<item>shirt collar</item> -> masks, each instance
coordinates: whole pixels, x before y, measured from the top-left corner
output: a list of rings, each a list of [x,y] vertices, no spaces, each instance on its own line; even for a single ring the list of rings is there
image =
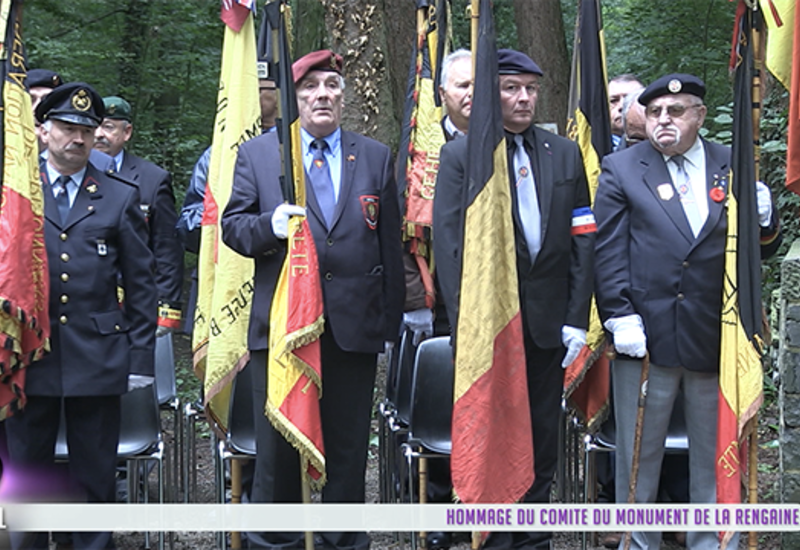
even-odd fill
[[[329,135],[322,138],[327,144],[331,155],[338,156],[341,144],[341,128],[337,126],[337,129]],[[304,150],[308,153],[311,150],[310,145],[315,139],[305,128],[301,128],[301,138]]]
[[[113,159],[114,164],[116,172],[120,172],[122,164],[124,160],[124,149],[122,149]]]
[[[451,117],[449,115],[444,118],[444,127],[445,131],[455,138],[456,137],[461,137],[467,134],[458,129],[452,121]]]
[[[46,166],[48,180],[51,186],[55,184],[56,180],[62,175],[47,161]],[[82,169],[75,173],[70,175],[71,180],[75,185],[77,189],[83,181],[86,171],[86,165]]]
[[[694,167],[700,167],[702,162],[702,158],[704,154],[704,151],[701,138],[698,136],[690,148],[682,155],[686,161]],[[667,164],[672,157],[673,156],[661,154]]]

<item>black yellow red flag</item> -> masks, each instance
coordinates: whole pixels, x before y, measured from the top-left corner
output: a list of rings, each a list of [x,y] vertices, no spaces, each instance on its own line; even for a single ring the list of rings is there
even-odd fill
[[[451,469],[454,490],[464,503],[512,503],[521,498],[533,482],[533,447],[527,390],[526,367],[518,287],[515,244],[507,150],[500,105],[496,40],[490,0],[481,0],[479,7],[478,41],[475,59],[475,83],[468,141],[467,177],[466,181],[463,256],[456,340]],[[492,261],[486,262],[486,253],[491,253]]]
[[[761,324],[760,234],[756,199],[752,101],[753,57],[751,40],[754,14],[747,8],[739,21],[738,62],[735,76],[732,157],[731,169],[727,183],[723,180],[714,185],[718,195],[725,193],[727,186],[727,234],[721,320],[721,343],[716,458],[717,502],[721,504],[741,503],[742,474],[746,470],[748,458],[747,446],[743,444],[745,424],[754,417],[763,400],[763,377],[761,361],[762,341],[760,332]],[[733,533],[724,533],[723,548]]]
[[[38,152],[30,95],[26,91],[26,57],[21,30],[22,1],[4,0],[0,4],[0,36],[4,37],[0,49],[0,67],[2,88],[0,128],[2,177],[0,184],[0,420],[9,416],[25,404],[24,386],[25,368],[49,350],[50,327],[48,310],[49,292],[49,279],[44,231],[44,197],[39,175]]]
[[[596,193],[602,158],[611,152],[611,129],[608,104],[602,18],[598,0],[581,0],[577,14],[571,78],[568,126],[567,130],[570,138],[577,143],[581,151],[590,191],[592,203]],[[564,391],[577,413],[581,416],[589,429],[593,429],[604,415],[609,398],[609,360],[604,352],[607,346],[603,329],[594,300],[592,301],[587,343],[565,373]]]
[[[306,216],[292,216],[289,221],[287,252],[273,297],[270,313],[270,324],[266,413],[273,425],[299,452],[303,470],[312,486],[321,487],[326,481],[325,459],[319,399],[322,393],[322,378],[320,337],[324,330],[323,301],[317,254]],[[305,171],[302,159],[300,124],[293,80],[286,27],[286,3],[282,0],[266,4],[268,28],[262,24],[260,43],[268,44],[267,34],[276,34],[278,46],[272,50],[278,56],[273,65],[277,69],[280,98],[279,126],[282,154],[284,198],[288,202],[306,207]]]

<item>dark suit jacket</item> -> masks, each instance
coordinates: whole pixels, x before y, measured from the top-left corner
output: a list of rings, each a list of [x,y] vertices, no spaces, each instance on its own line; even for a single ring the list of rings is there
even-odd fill
[[[90,163],[67,220],[63,226],[45,170],[42,174],[45,207],[45,238],[50,279],[50,300],[51,352],[27,369],[26,391],[29,395],[73,397],[78,396],[119,395],[126,392],[129,372],[153,376],[156,317],[155,283],[152,272],[152,256],[147,246],[147,230],[141,211],[136,187],[98,170]],[[124,308],[120,307],[117,293],[118,275],[122,276],[126,299]]]
[[[138,185],[141,205],[149,230],[148,245],[154,256],[156,267],[155,275],[159,302],[180,310],[183,279],[183,249],[176,233],[177,213],[175,207],[175,201],[170,174],[165,170],[150,162],[125,151],[119,175]]]
[[[534,264],[531,263],[517,210],[516,190],[511,181],[515,234],[522,313],[531,338],[541,348],[561,347],[561,326],[587,327],[593,277],[594,232],[571,236],[573,210],[589,206],[589,191],[580,153],[575,143],[534,126],[525,131],[526,148],[531,158],[540,205],[542,228],[542,246]],[[452,325],[457,322],[461,272],[465,181],[467,165],[467,139],[460,139],[446,144],[441,151],[434,206],[434,246],[438,278]],[[509,166],[513,167],[513,152],[509,152]],[[486,251],[487,262],[494,251]]]
[[[345,351],[371,353],[383,352],[384,341],[394,341],[399,331],[404,297],[403,267],[400,234],[400,214],[390,152],[385,145],[351,132],[342,131],[342,170],[341,189],[331,230],[326,227],[311,185],[307,185],[307,215],[316,246],[323,289],[326,330],[331,332],[338,346]],[[239,148],[231,197],[222,217],[223,241],[234,250],[256,260],[255,290],[248,337],[250,350],[267,349],[270,306],[278,274],[284,261],[286,240],[279,239],[272,233],[271,220],[273,210],[284,201],[279,184],[280,161],[276,134],[270,133],[251,139]],[[366,213],[365,199],[378,201],[377,223],[372,227]]]
[[[709,209],[708,219],[696,239],[693,235],[676,192],[668,193],[672,186],[669,172],[661,154],[646,141],[604,158],[595,205],[598,233],[596,249],[596,295],[601,320],[635,314],[642,316],[651,361],[659,366],[672,367],[682,366],[693,371],[717,372],[719,362],[720,320],[727,221],[725,201],[715,202],[705,194]],[[715,180],[729,177],[730,148],[704,141],[706,161],[706,181],[709,191]]]

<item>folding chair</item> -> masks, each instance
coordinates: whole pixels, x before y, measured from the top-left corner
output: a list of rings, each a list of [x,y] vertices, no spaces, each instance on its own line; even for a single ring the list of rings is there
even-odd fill
[[[184,478],[178,474],[182,471],[184,456],[183,433],[180,422],[181,403],[177,393],[173,340],[173,336],[170,332],[156,339],[155,354],[155,380],[159,410],[171,412],[173,440],[170,446],[171,450],[170,454],[171,466],[168,472],[166,501],[173,501],[172,488],[176,484],[176,490],[180,490]]]
[[[401,445],[406,458],[409,473],[413,472],[414,459],[418,461],[419,479],[419,502],[424,503],[427,498],[427,460],[431,458],[449,458],[451,451],[451,429],[452,417],[454,368],[453,355],[449,337],[444,336],[429,339],[421,342],[417,350],[413,375],[410,420],[406,442]],[[410,502],[414,502],[414,484],[413,475],[408,475],[408,487]],[[412,534],[412,550],[417,548],[417,532]],[[426,540],[427,534],[423,532],[418,535]]]

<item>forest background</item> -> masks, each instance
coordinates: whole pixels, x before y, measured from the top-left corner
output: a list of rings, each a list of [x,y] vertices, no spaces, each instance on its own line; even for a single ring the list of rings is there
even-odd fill
[[[23,32],[30,68],[46,68],[60,72],[65,81],[84,81],[94,85],[101,95],[121,95],[132,103],[134,131],[129,149],[171,171],[179,207],[194,164],[211,140],[216,101],[223,32],[219,0],[70,0],[38,0],[24,3]],[[294,58],[316,49],[330,47],[345,56],[346,87],[344,126],[389,144],[395,151],[399,141],[415,21],[415,0],[292,0]],[[645,83],[671,72],[693,73],[706,81],[709,113],[705,130],[707,138],[729,144],[731,136],[732,78],[728,69],[735,3],[727,0],[601,0],[608,76],[631,72]],[[499,46],[526,50],[546,72],[536,114],[539,122],[556,122],[563,133],[567,117],[567,104],[577,0],[493,0]],[[788,93],[769,75],[761,121],[761,178],[771,186],[783,219],[784,247],[764,267],[765,299],[778,285],[780,259],[800,232],[799,197],[784,189]],[[451,16],[454,48],[469,48],[468,0],[452,0]]]

